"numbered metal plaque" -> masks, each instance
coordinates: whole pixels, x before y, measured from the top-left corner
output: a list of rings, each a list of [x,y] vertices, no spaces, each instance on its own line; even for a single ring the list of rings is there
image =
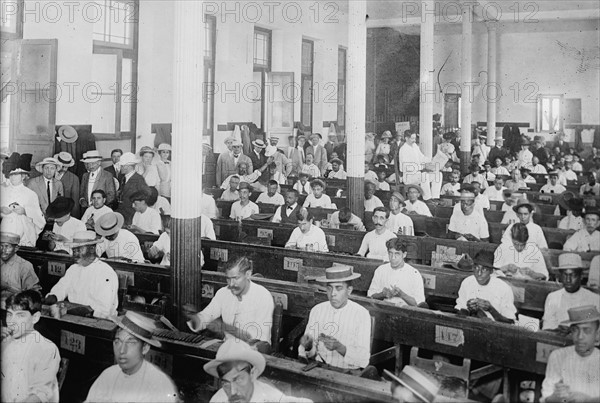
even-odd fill
[[[276,292],[271,292],[272,297],[273,295],[274,303],[277,304],[281,304],[284,310],[287,310],[288,306],[288,298],[287,294],[280,293]]]
[[[66,264],[62,262],[58,262],[50,261],[48,263],[48,274],[56,276],[62,277],[65,275],[66,269]]]
[[[85,356],[85,336],[67,331],[65,330],[61,330],[61,334],[60,347],[63,349],[77,353]]]
[[[424,283],[424,288],[428,289],[435,290],[436,286],[436,276],[431,274],[422,274],[422,276]]]
[[[261,238],[273,239],[273,230],[271,229],[265,229],[259,228],[257,231],[257,235],[260,239]]]
[[[284,270],[294,271],[298,272],[303,263],[302,259],[294,258],[284,257]]]
[[[225,262],[229,261],[228,260],[228,251],[227,249],[217,248],[210,248],[210,256],[211,260],[215,260]]]

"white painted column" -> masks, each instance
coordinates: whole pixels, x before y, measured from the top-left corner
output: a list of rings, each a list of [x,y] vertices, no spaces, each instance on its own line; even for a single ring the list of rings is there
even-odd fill
[[[471,131],[472,109],[472,87],[470,84],[472,81],[472,24],[473,16],[471,7],[473,3],[466,1],[462,1],[462,40],[461,63],[461,83],[462,87],[461,100],[461,137],[460,150],[461,168],[464,174],[468,171],[467,168],[470,161],[471,141],[472,134]]]
[[[172,136],[173,141],[172,184],[171,260],[173,270],[172,297],[175,311],[170,315],[173,319],[177,316],[181,325],[184,319],[181,315],[181,307],[186,303],[191,303],[199,307],[201,294],[200,259],[200,223],[202,188],[203,154],[202,136],[203,118],[204,38],[203,1],[197,0],[173,2],[174,9],[173,78],[173,113]]]
[[[434,66],[434,30],[435,16],[424,11],[429,11],[433,12],[435,6],[433,0],[426,0],[421,2],[422,16],[420,31],[420,83],[419,124],[420,146],[421,150],[426,157],[431,158],[433,151],[433,104],[435,100],[436,89],[433,76]]]
[[[487,57],[488,71],[488,84],[486,98],[487,96],[487,144],[493,148],[496,129],[496,111],[498,98],[497,71],[497,66],[496,62],[497,54],[497,31],[498,21],[487,21],[486,23],[488,35],[488,53]]]
[[[348,2],[349,7],[347,67],[346,125],[347,145],[348,198],[350,210],[362,218],[364,209],[364,188],[365,134],[366,104],[366,43],[367,39],[366,18],[367,11],[366,0],[353,0]]]

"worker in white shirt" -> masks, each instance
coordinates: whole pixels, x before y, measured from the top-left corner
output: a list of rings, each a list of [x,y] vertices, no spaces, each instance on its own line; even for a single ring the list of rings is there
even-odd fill
[[[455,239],[465,241],[478,241],[489,242],[489,235],[488,224],[482,210],[475,208],[475,196],[472,185],[463,185],[460,198],[460,209],[454,209],[450,221],[448,228],[448,232],[449,236]]]
[[[412,219],[407,215],[401,212],[406,204],[403,196],[399,192],[395,191],[392,194],[389,201],[390,213],[389,217],[386,223],[386,228],[392,232],[399,235],[414,235],[414,225]]]
[[[507,276],[517,278],[539,280],[545,280],[549,277],[544,257],[536,244],[529,241],[529,234],[527,226],[520,223],[515,223],[510,230],[510,242],[503,240],[499,247],[495,250],[494,267],[501,270]]]
[[[410,184],[405,186],[406,194],[406,204],[404,208],[408,215],[414,214],[427,216],[428,217],[432,217],[431,213],[428,206],[421,200],[419,199],[423,191],[419,185]]]
[[[527,226],[529,237],[529,241],[537,245],[541,250],[548,249],[548,245],[543,231],[541,227],[533,222],[532,219],[534,212],[534,207],[532,203],[525,199],[520,199],[513,208],[514,211],[517,215],[519,222]],[[502,242],[511,242],[511,229],[514,224],[510,224],[506,229],[503,235]]]
[[[256,203],[272,204],[278,206],[285,204],[284,197],[278,192],[279,186],[278,182],[274,180],[270,180],[267,185],[267,191],[260,194],[256,201]]]
[[[489,201],[504,201],[504,191],[507,189],[504,185],[504,178],[498,175],[494,180],[494,185],[487,188],[483,193],[487,197]]]
[[[388,261],[389,258],[386,246],[386,242],[390,239],[397,238],[396,234],[387,229],[386,224],[390,214],[390,211],[384,207],[377,207],[373,212],[372,220],[375,225],[375,229],[369,232],[364,236],[357,254],[368,258]]]
[[[96,221],[95,226],[96,233],[103,237],[97,248],[97,253],[99,257],[106,253],[107,258],[114,259],[118,259],[129,260],[135,262],[144,262],[144,256],[138,239],[133,233],[128,230],[123,228],[124,218],[120,213],[111,212],[104,215]]]
[[[543,186],[540,190],[541,193],[550,193],[561,194],[566,191],[566,187],[559,183],[559,174],[557,170],[553,170],[548,173],[548,183]]]
[[[600,232],[599,228],[600,222],[600,210],[595,207],[586,207],[583,215],[585,222],[585,228],[579,230],[569,237],[565,243],[563,248],[565,251],[588,252],[595,252],[600,251]]]

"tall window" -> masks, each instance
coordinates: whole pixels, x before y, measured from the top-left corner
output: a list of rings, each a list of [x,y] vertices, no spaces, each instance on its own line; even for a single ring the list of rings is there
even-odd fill
[[[312,129],[312,111],[313,92],[312,94],[313,78],[314,50],[314,42],[309,40],[303,39],[302,43],[301,72],[301,123],[306,127]]]
[[[0,0],[0,29],[3,39],[23,39],[23,20],[24,0]]]
[[[346,87],[346,49],[342,47],[339,47],[338,52],[338,82],[337,105],[337,126],[344,131],[345,127],[345,109]]]
[[[257,27],[256,26],[254,32],[253,65],[253,85],[247,93],[251,97],[247,101],[253,104],[252,121],[259,127],[265,130],[265,118],[267,97],[265,94],[265,83],[267,79],[267,74],[271,72],[272,38],[272,31]]]
[[[538,106],[537,115],[538,130],[541,131],[552,132],[562,130],[563,126],[562,115],[563,95],[540,95],[538,98]]]
[[[213,142],[214,124],[214,91],[215,69],[216,33],[216,17],[205,15],[204,23],[205,29],[204,65],[204,101],[203,106],[204,108],[203,135],[209,137],[211,143]]]
[[[93,44],[92,83],[87,90],[88,101],[93,104],[91,121],[94,134],[100,139],[105,138],[133,138],[136,130],[137,98],[138,25],[139,7],[139,0],[122,1],[110,0],[101,1],[96,0],[96,7],[98,14],[94,24],[93,33]]]

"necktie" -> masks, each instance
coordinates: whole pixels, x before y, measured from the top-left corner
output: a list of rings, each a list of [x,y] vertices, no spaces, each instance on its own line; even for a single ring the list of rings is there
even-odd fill
[[[51,195],[51,188],[50,181],[46,181],[47,185],[47,194],[48,202],[50,203],[52,202]]]

